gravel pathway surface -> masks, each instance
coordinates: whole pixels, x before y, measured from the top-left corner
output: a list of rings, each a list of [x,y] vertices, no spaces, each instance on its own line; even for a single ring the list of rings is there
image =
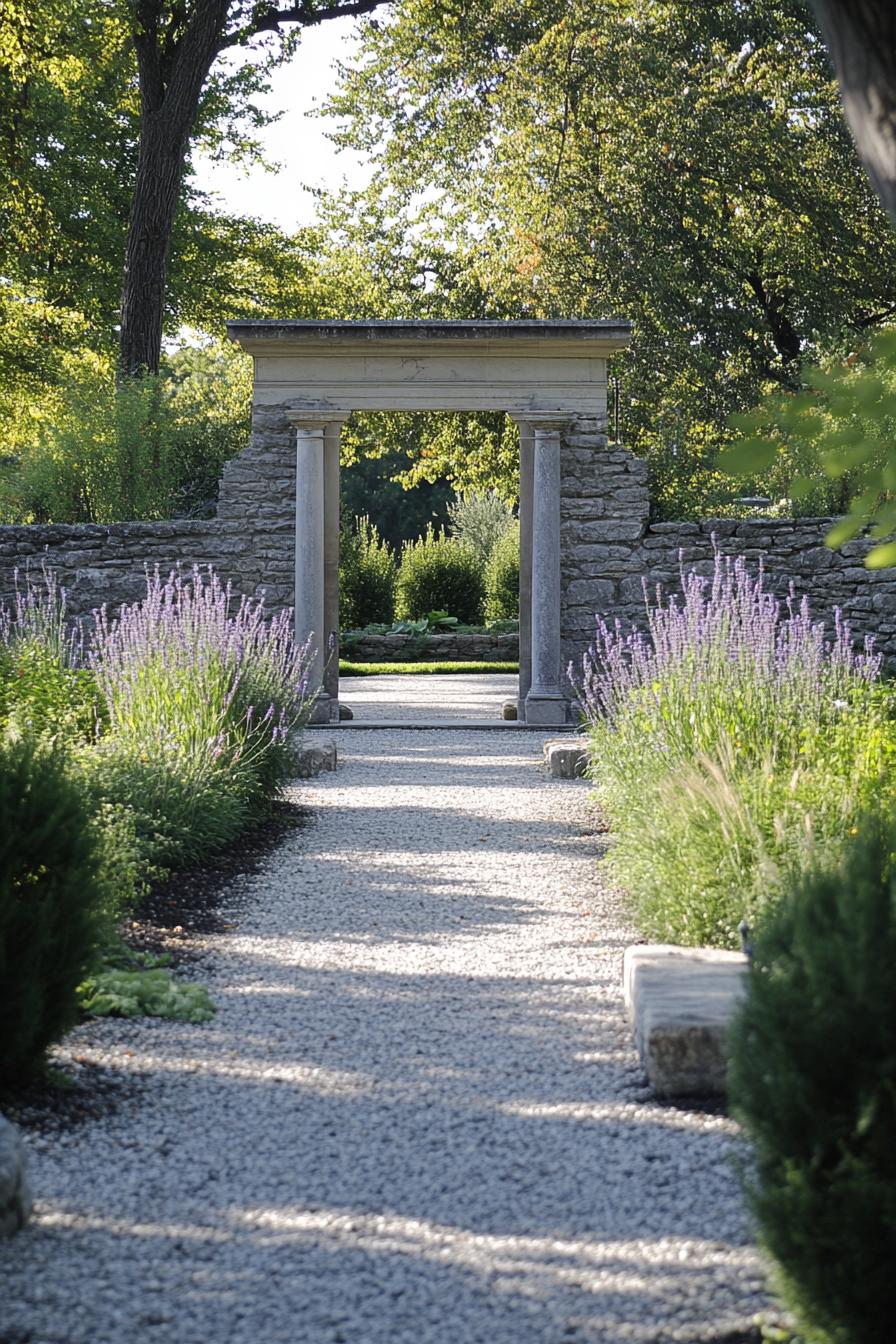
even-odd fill
[[[742,1151],[735,1125],[725,1117],[660,1107],[647,1098],[620,1004],[620,958],[631,936],[614,893],[600,885],[595,861],[604,843],[584,783],[551,782],[542,773],[538,733],[357,731],[339,736],[340,771],[301,787],[310,816],[255,873],[232,886],[225,906],[236,930],[205,937],[197,975],[212,987],[219,1015],[204,1027],[148,1020],[85,1024],[69,1038],[59,1057],[98,1063],[131,1080],[120,1106],[61,1135],[28,1134],[37,1209],[34,1225],[0,1248],[0,1341],[35,1344],[564,1344],[570,1341],[714,1342],[754,1339],[750,1319],[765,1305],[761,1264],[750,1242],[732,1160]]]
[[[408,721],[442,719],[473,720],[500,719],[504,700],[517,699],[518,676],[514,674],[485,674],[451,673],[416,675],[403,674],[340,678],[340,699],[351,707],[356,720],[395,719]]]

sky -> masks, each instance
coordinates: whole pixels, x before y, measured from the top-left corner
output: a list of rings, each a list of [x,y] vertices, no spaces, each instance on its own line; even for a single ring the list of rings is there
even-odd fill
[[[281,170],[271,174],[258,167],[249,172],[228,163],[216,163],[197,155],[195,185],[214,196],[218,204],[229,213],[256,216],[289,232],[313,221],[315,202],[309,187],[339,188],[345,178],[353,187],[366,185],[367,175],[363,158],[349,151],[340,151],[326,138],[327,119],[308,115],[325,102],[336,82],[334,62],[351,60],[357,45],[356,24],[352,19],[331,20],[305,32],[294,60],[274,73],[270,95],[258,101],[268,109],[284,111],[281,119],[261,132],[265,160],[281,163]]]

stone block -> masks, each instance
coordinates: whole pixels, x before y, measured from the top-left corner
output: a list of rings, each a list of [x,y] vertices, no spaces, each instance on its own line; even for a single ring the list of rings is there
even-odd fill
[[[594,612],[605,609],[615,598],[616,586],[612,581],[601,579],[578,579],[569,583],[564,594],[564,604],[570,607],[577,606],[586,606],[592,608]]]
[[[331,740],[324,741],[305,741],[301,747],[298,755],[296,769],[296,776],[301,779],[313,778],[323,772],[334,772],[337,767],[337,750],[335,742]]]
[[[569,780],[583,777],[586,772],[588,760],[587,750],[588,746],[587,739],[582,737],[570,737],[544,742],[544,761],[552,778]]]
[[[744,996],[748,966],[746,956],[737,952],[656,944],[627,947],[625,952],[623,974],[625,1005],[634,1030],[638,1052],[649,1082],[657,1096],[703,1096],[724,1094],[727,1065],[726,1034]]]
[[[32,1211],[32,1198],[27,1178],[25,1150],[18,1129],[0,1114],[0,1237],[11,1236],[25,1225]]]
[[[518,706],[516,700],[507,700],[503,702],[501,714],[502,719],[508,721],[516,721],[518,718]]]

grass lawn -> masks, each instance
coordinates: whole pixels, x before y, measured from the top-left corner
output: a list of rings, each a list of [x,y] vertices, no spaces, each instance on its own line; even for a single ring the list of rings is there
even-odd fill
[[[340,660],[340,675],[349,676],[446,674],[451,673],[500,674],[518,674],[518,662],[460,661],[384,662],[380,663],[360,662]]]

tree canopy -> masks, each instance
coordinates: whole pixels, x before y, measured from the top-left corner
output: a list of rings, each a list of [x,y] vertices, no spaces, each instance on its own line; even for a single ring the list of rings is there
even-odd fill
[[[802,362],[896,313],[896,240],[859,163],[841,112],[835,81],[809,7],[789,0],[760,0],[752,5],[696,6],[684,0],[533,0],[524,7],[510,0],[471,4],[405,0],[390,23],[367,22],[363,61],[346,75],[333,107],[347,120],[342,139],[371,153],[379,165],[371,190],[342,204],[340,243],[366,256],[370,295],[394,313],[444,312],[459,316],[627,316],[636,323],[632,351],[617,363],[623,382],[623,424],[626,443],[654,461],[654,490],[667,491],[666,508],[679,513],[702,506],[730,414],[752,404],[764,388],[796,386]]]

